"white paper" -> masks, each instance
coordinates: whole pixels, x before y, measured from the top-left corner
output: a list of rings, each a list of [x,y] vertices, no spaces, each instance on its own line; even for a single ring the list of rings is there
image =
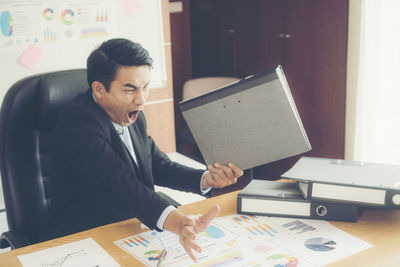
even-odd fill
[[[345,232],[344,232],[325,221],[259,216],[232,215],[215,219],[207,231],[198,235],[196,242],[204,249],[202,253],[195,253],[198,260],[196,264],[191,261],[180,244],[177,236],[167,231],[163,232],[149,231],[130,237],[115,241],[117,245],[140,260],[148,266],[156,266],[162,250],[167,248],[167,254],[163,266],[278,266],[321,266],[341,259],[373,246]]]
[[[91,238],[87,238],[82,240],[55,247],[24,255],[18,256],[18,258],[24,267],[55,267],[59,266],[66,267],[74,267],[78,266],[83,267],[115,267],[120,266],[104,249]]]
[[[324,221],[305,219],[273,218],[275,222],[284,227],[292,233],[290,235],[274,240],[275,243],[285,248],[289,251],[294,252],[304,258],[319,266],[325,265],[334,262],[352,255],[372,247],[372,245],[339,229],[328,222]]]

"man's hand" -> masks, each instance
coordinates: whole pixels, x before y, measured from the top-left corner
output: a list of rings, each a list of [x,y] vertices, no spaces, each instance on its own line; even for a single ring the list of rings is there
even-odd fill
[[[236,183],[237,179],[243,175],[243,171],[238,167],[232,163],[228,163],[228,166],[225,166],[219,163],[215,163],[214,165],[208,165],[208,173],[206,173],[202,181],[202,188],[221,188]]]
[[[216,205],[205,215],[201,216],[196,216],[195,221],[194,227],[193,227],[196,234],[199,233],[203,232],[207,230],[211,221],[218,216],[218,215],[220,211],[220,207]]]
[[[174,233],[179,235],[180,242],[185,250],[193,261],[198,262],[192,250],[194,250],[201,254],[202,249],[195,241],[197,234],[207,230],[210,223],[218,214],[220,210],[220,206],[214,206],[206,215],[200,216],[188,216],[177,210],[170,213],[164,223],[164,229],[168,230]]]

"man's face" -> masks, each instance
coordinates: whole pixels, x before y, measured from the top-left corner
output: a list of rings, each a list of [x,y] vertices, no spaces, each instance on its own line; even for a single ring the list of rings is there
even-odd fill
[[[118,70],[115,78],[111,83],[109,92],[107,92],[102,84],[98,82],[94,82],[92,86],[96,99],[99,104],[106,112],[114,122],[122,126],[127,126],[133,124],[138,117],[139,113],[143,108],[148,95],[149,89],[147,88],[150,80],[150,68],[146,65],[141,66],[121,66]]]

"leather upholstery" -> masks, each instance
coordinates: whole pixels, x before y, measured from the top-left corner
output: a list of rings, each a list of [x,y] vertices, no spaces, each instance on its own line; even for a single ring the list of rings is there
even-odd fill
[[[48,174],[49,161],[51,157],[52,131],[59,112],[79,94],[88,90],[86,70],[75,70],[61,71],[36,75],[20,80],[11,87],[4,98],[0,113],[0,167],[8,224],[10,231],[4,235],[0,245],[4,247],[4,238],[10,244],[13,249],[27,244],[27,242],[12,241],[15,237],[9,238],[13,232],[24,235],[31,244],[36,243],[38,230],[42,227],[47,218],[51,204],[51,186]]]

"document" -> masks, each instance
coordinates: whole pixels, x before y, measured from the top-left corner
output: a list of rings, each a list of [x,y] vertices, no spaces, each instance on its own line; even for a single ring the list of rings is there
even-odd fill
[[[163,249],[168,250],[162,266],[194,266],[292,266],[302,267],[307,266],[321,266],[341,259],[371,247],[373,245],[344,232],[325,221],[261,216],[240,215],[236,214],[215,219],[205,232],[199,234],[196,241],[203,249],[202,253],[194,252],[199,262],[195,263],[188,256],[179,242],[177,235],[167,232],[148,231],[116,241],[115,244],[141,261],[148,266],[156,266]]]
[[[18,256],[19,260],[24,267],[74,267],[78,266],[83,267],[119,267],[120,265],[97,243],[92,238],[88,238],[82,240],[46,249],[24,255]]]

